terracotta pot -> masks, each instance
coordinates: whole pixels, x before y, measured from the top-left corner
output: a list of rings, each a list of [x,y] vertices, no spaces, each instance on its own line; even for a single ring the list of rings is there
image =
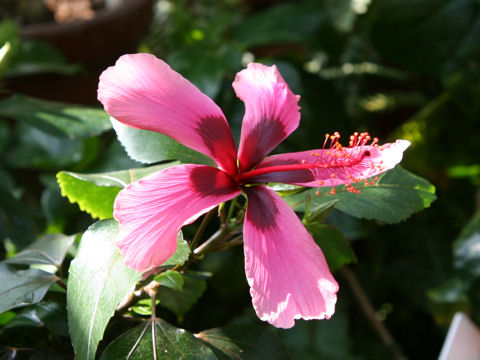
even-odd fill
[[[41,23],[24,26],[21,30],[22,37],[26,39],[38,39],[46,41],[62,52],[69,62],[84,64],[88,70],[88,74],[75,76],[43,75],[30,76],[26,78],[18,78],[9,82],[7,86],[11,91],[16,91],[43,98],[53,100],[90,104],[96,104],[96,89],[99,75],[103,69],[113,64],[121,54],[136,52],[139,42],[148,32],[153,16],[153,0],[116,0],[108,2],[106,9],[97,11],[94,17],[88,20],[80,20],[68,23]],[[109,9],[108,4],[114,4]]]

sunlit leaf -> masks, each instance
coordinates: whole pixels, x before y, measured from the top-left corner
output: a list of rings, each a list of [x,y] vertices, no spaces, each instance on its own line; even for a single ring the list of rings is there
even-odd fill
[[[5,260],[4,263],[15,264],[23,264],[27,265],[34,264],[50,264],[59,267],[63,261],[63,260],[68,249],[73,243],[75,239],[76,235],[68,236],[61,234],[50,234],[42,237],[21,251],[12,258]]]
[[[310,189],[311,206],[315,207],[338,198],[335,208],[354,217],[370,219],[390,223],[396,223],[404,220],[414,213],[428,207],[436,199],[434,186],[426,180],[415,175],[397,166],[396,168],[381,175],[374,185],[365,186],[362,181],[357,186],[360,190],[359,194],[348,192],[343,185],[336,187],[336,195],[329,195],[330,188],[320,190],[320,195],[316,196],[317,189]],[[284,199],[297,211],[305,211],[305,194],[301,193]]]
[[[177,235],[177,249],[174,255],[165,261],[162,265],[163,266],[178,265],[183,265],[188,259],[190,255],[191,250],[187,242],[183,238],[183,234],[181,230]]]
[[[52,284],[57,281],[58,277],[44,271],[36,269],[18,270],[4,263],[0,263],[0,313],[13,308],[34,304],[41,301]]]
[[[0,115],[11,117],[28,124],[54,136],[68,138],[83,138],[98,135],[111,128],[108,115],[101,109],[83,106],[60,103],[37,99],[17,94],[5,99],[0,100]]]
[[[149,164],[169,160],[179,160],[186,163],[196,163],[201,164],[214,165],[213,161],[208,157],[182,145],[178,142],[167,136],[156,132],[133,128],[123,124],[111,117],[111,122],[119,140],[124,147],[129,156],[133,159],[140,162]]]
[[[67,197],[70,202],[78,204],[81,210],[88,212],[93,218],[105,219],[112,218],[113,214],[113,203],[119,191],[130,183],[139,179],[144,176],[179,163],[177,162],[172,162],[165,164],[142,168],[103,173],[93,174],[85,174],[70,172],[59,172],[57,175],[58,182],[62,191],[62,195]]]
[[[113,219],[94,223],[83,235],[77,257],[72,261],[68,283],[67,302],[69,328],[76,355],[79,360],[94,359],[98,344],[102,337],[109,320],[113,316],[116,306],[128,293],[134,289],[136,283],[140,280],[141,274],[127,267],[115,244],[115,239],[118,232],[118,225]]]
[[[200,332],[196,337],[209,344],[214,351],[218,359],[240,359],[244,360],[267,359],[274,359],[278,360],[285,359],[290,359],[288,352],[278,337],[269,327],[257,325],[232,325],[213,329]]]
[[[199,340],[191,333],[183,329],[176,328],[161,319],[157,319],[153,328],[151,321],[147,321],[120,336],[110,344],[100,358],[100,360],[113,360],[124,359],[135,360],[154,359],[155,354],[158,359],[175,360],[212,360],[217,359],[213,352],[206,344]],[[156,341],[151,341],[153,337]],[[153,331],[155,336],[151,335]],[[155,351],[153,345],[155,343]]]
[[[175,271],[168,270],[168,271],[163,272],[160,274],[155,276],[154,279],[156,281],[162,286],[176,290],[181,291],[184,283],[183,277],[182,276],[179,272]]]

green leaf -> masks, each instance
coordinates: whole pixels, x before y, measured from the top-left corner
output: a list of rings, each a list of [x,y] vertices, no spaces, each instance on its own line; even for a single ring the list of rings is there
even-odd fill
[[[20,38],[18,26],[14,21],[8,20],[2,20],[0,23],[0,77],[1,79],[8,68],[9,70],[10,63],[15,53],[18,48]]]
[[[62,263],[66,253],[75,240],[76,235],[68,236],[61,234],[50,234],[42,237],[38,240],[21,251],[12,258],[5,260],[4,263],[13,264],[23,264],[27,265],[36,264],[50,264],[59,267]]]
[[[315,240],[324,253],[331,272],[333,272],[345,265],[357,261],[357,259],[348,241],[345,237],[342,232],[327,225],[318,224],[314,224],[307,227],[312,233]]]
[[[454,243],[454,263],[456,268],[464,270],[473,276],[477,278],[480,276],[480,212],[477,212],[470,220],[464,228]]]
[[[68,172],[61,172],[57,174],[57,179],[60,186],[62,195],[67,197],[71,203],[77,203],[82,211],[85,211],[90,214],[93,218],[97,218],[102,220],[114,217],[113,216],[113,203],[121,188],[116,186],[98,186],[90,182],[80,180]]]
[[[0,262],[0,313],[18,307],[34,304],[41,301],[52,284],[57,281],[58,277],[44,271],[36,269],[21,270],[17,270],[6,264]]]
[[[16,55],[12,60],[5,74],[6,76],[11,77],[27,76],[44,73],[66,75],[73,75],[80,72],[83,69],[81,65],[68,63],[60,51],[47,42],[36,40],[27,40],[25,39],[19,43]]]
[[[12,144],[6,154],[6,159],[9,166],[13,168],[20,168],[50,170],[56,171],[66,167],[74,167],[83,168],[89,165],[92,161],[96,159],[100,149],[100,138],[94,137],[79,139],[72,139],[56,137],[31,126],[21,123],[15,127],[11,142]]]
[[[37,99],[17,94],[6,99],[0,100],[0,115],[14,118],[49,134],[57,137],[73,139],[96,136],[112,128],[108,116],[104,111],[100,109],[83,106],[60,103]]]
[[[156,281],[162,286],[176,290],[181,291],[183,287],[184,281],[182,276],[179,272],[175,271],[168,270],[168,271],[163,272],[160,274],[155,276],[154,279]]]
[[[259,325],[232,325],[203,331],[197,334],[197,338],[209,344],[216,354],[218,359],[240,359],[245,360],[268,359],[274,359],[278,360],[285,359],[290,359],[288,352],[276,334],[271,328]]]
[[[333,199],[333,200],[322,203],[315,207],[308,215],[308,223],[319,222],[319,223],[324,221],[333,210],[338,201],[338,199]]]
[[[179,160],[185,163],[190,163],[203,164],[215,166],[212,160],[208,157],[191,149],[184,146],[166,135],[151,131],[133,128],[123,124],[111,117],[111,122],[119,140],[124,147],[130,157],[135,160],[144,163],[153,163],[168,160]]]
[[[346,312],[340,300],[336,307],[334,316],[327,321],[297,321],[294,329],[278,330],[279,335],[286,346],[293,359],[358,360],[358,352],[352,349],[357,339],[352,337],[350,324],[351,314]],[[387,355],[384,357],[380,356],[379,358],[393,358]],[[362,326],[365,324],[358,324]]]
[[[458,312],[471,313],[472,305],[467,294],[468,290],[468,285],[465,279],[451,278],[440,286],[427,291],[427,296],[432,315],[436,323],[444,328],[448,328],[454,315]]]
[[[135,360],[154,359],[155,354],[159,359],[201,360],[213,360],[217,359],[212,350],[190,332],[174,327],[161,319],[157,319],[152,327],[152,321],[145,322],[125,333],[112,342],[106,349],[99,360],[113,360],[124,359]],[[151,336],[153,332],[156,336]],[[153,337],[156,341],[151,341]],[[155,343],[155,352],[153,345]]]
[[[152,313],[152,306],[150,297],[145,299],[141,299],[137,302],[136,302],[134,306],[131,307],[131,310],[137,314],[146,316],[150,316]],[[155,300],[155,305],[159,304],[159,300]]]
[[[142,168],[111,172],[92,174],[85,174],[70,172],[58,172],[57,179],[61,189],[62,195],[67,197],[71,203],[77,203],[81,210],[88,212],[93,218],[105,219],[112,218],[113,214],[113,203],[119,191],[130,183],[139,179],[149,174],[177,164],[179,162],[169,162],[171,163]]]
[[[406,219],[412,214],[430,206],[431,203],[436,199],[434,186],[426,180],[415,175],[398,166],[397,167],[379,176],[379,180],[373,185],[366,186],[361,182],[358,186],[360,193],[356,194],[346,191],[345,186],[340,186],[336,187],[336,195],[333,196],[329,194],[330,188],[320,190],[321,194],[318,196],[314,195],[317,189],[310,189],[311,205],[313,207],[319,206],[334,199],[338,200],[335,208],[354,217],[370,219],[388,223],[397,223]],[[297,211],[305,211],[305,194],[301,193],[284,199]]]
[[[4,327],[4,326],[12,321],[17,315],[14,311],[5,311],[7,312],[0,313],[0,326]]]
[[[304,42],[305,38],[312,34],[326,19],[326,14],[317,6],[311,4],[301,3],[290,3],[276,6],[247,18],[236,30],[235,34],[238,41],[247,47],[263,45],[269,45],[281,43],[291,43]]]
[[[66,311],[64,305],[51,301],[44,301],[24,309],[11,321],[4,327],[0,331],[4,331],[16,327],[23,327],[27,326],[34,327],[45,327],[54,334],[67,337],[69,336],[68,331]]]
[[[10,190],[3,187],[3,184],[0,184],[0,215],[0,240],[9,238],[14,242],[17,247],[22,248],[33,242],[35,233],[34,216],[31,209],[27,207],[20,201],[13,197]]]
[[[118,232],[118,224],[112,220],[96,222],[83,235],[77,257],[71,263],[67,294],[68,323],[73,345],[78,360],[94,359],[98,344],[102,337],[109,320],[113,316],[117,304],[131,291],[135,288],[135,284],[140,280],[141,274],[127,267],[115,244],[115,239]]]
[[[183,275],[183,287],[181,291],[166,287],[159,287],[156,298],[160,300],[160,305],[172,311],[180,318],[196,303],[206,289],[206,281],[189,275],[189,272]]]
[[[183,235],[182,231],[179,231],[177,235],[177,249],[174,255],[164,262],[161,266],[182,265],[187,261],[190,255],[191,250],[187,242],[183,239]]]
[[[5,70],[7,66],[8,62],[11,52],[12,47],[10,43],[11,42],[6,42],[0,48],[0,78],[2,77]]]

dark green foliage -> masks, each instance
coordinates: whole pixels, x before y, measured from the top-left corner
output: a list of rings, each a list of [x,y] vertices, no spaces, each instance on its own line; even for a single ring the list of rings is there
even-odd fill
[[[341,268],[348,266],[402,353],[409,358],[437,358],[452,316],[457,311],[467,311],[478,324],[480,320],[480,291],[478,189],[480,183],[478,125],[480,114],[480,3],[475,0],[373,0],[369,2],[342,0],[306,0],[276,4],[272,1],[161,1],[150,33],[139,50],[155,53],[215,100],[223,110],[238,141],[244,109],[230,86],[236,74],[250,60],[277,65],[293,91],[301,96],[302,117],[300,126],[275,152],[301,151],[322,146],[325,132],[341,131],[342,140],[355,131],[368,131],[382,143],[400,138],[412,141],[400,166],[380,176],[374,185],[357,184],[361,194],[353,194],[338,186],[334,196],[325,188],[301,190],[296,187],[271,184],[297,212],[321,248],[341,288],[335,316],[329,321],[298,321],[292,330],[277,330],[262,323],[254,313],[244,273],[242,247],[232,248],[195,259],[189,246],[199,226],[198,222],[183,228],[178,237],[178,252],[157,271],[144,278],[125,266],[114,243],[118,227],[114,219],[93,223],[92,217],[111,219],[115,195],[129,183],[165,167],[183,163],[214,164],[210,159],[161,134],[130,128],[110,118],[101,108],[51,102],[2,91],[0,115],[0,357],[16,359],[119,359],[152,359],[155,345],[158,358],[173,359],[393,359],[395,349],[383,343],[363,312],[363,308]],[[47,72],[66,75],[80,72],[80,66],[68,64],[60,53],[46,44],[20,40],[18,27],[11,21],[0,22],[0,77],[4,80]],[[144,290],[133,293],[155,280],[158,284],[154,303]],[[201,241],[219,229],[215,213]],[[127,295],[133,298],[131,306],[115,310]]]

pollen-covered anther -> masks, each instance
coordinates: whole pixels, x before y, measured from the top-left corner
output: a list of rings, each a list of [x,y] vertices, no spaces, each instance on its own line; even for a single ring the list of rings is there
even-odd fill
[[[330,191],[330,195],[335,195],[336,193],[335,187],[332,187]]]
[[[337,177],[335,173],[332,173],[331,176],[331,178],[336,178]]]

